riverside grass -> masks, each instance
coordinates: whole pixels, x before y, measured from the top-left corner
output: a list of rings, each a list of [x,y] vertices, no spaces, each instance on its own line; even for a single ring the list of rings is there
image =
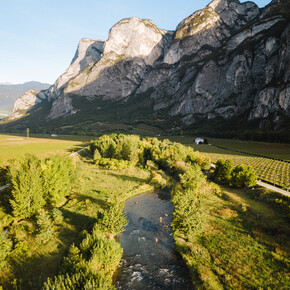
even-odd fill
[[[208,194],[203,195],[202,209],[203,213],[202,225],[203,229],[202,233],[180,235],[177,230],[174,234],[177,249],[185,260],[189,268],[194,286],[199,289],[268,289],[290,289],[290,244],[287,238],[290,234],[289,219],[289,199],[287,208],[281,215],[281,209],[274,210],[271,204],[267,204],[259,200],[255,200],[253,191],[258,191],[262,189],[237,189],[222,187],[222,193],[218,195]]]

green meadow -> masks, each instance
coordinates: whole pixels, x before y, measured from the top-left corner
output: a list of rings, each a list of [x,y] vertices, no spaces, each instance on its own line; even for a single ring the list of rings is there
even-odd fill
[[[38,137],[33,137],[27,138],[23,136],[7,135],[0,135],[0,163],[8,161],[10,159],[22,156],[28,153],[38,155],[36,156],[42,157],[57,153],[66,153],[78,150],[79,146],[84,146],[80,140],[80,138],[76,140],[48,138],[48,135]]]

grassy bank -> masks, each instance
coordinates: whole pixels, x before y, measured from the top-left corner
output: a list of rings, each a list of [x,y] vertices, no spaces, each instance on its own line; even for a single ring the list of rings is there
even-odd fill
[[[202,220],[203,232],[193,235],[175,235],[176,247],[185,260],[190,270],[195,287],[209,289],[221,289],[225,288],[234,289],[262,289],[266,288],[277,289],[288,289],[290,285],[290,245],[288,237],[290,233],[289,220],[289,200],[287,208],[283,215],[280,210],[276,210],[270,205],[253,197],[253,190],[227,188],[223,186],[221,196],[210,194],[203,196],[202,208],[203,214]]]

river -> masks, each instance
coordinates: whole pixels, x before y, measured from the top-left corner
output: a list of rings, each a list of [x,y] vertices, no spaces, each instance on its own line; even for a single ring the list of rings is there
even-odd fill
[[[188,270],[180,255],[174,250],[174,242],[172,237],[170,224],[172,219],[173,206],[170,200],[170,193],[165,191],[160,191],[155,193],[149,193],[136,196],[126,201],[125,206],[126,216],[128,220],[128,224],[125,231],[120,238],[121,244],[124,252],[116,283],[117,289],[180,289],[184,290],[189,289],[193,289]]]

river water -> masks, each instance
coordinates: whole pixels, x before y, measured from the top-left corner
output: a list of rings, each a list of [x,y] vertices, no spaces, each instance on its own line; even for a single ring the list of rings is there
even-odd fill
[[[118,289],[180,289],[184,290],[189,289],[193,289],[188,270],[180,255],[174,250],[174,242],[172,237],[170,224],[172,218],[173,206],[170,200],[170,193],[163,191],[155,193],[143,194],[129,199],[125,204],[126,216],[129,222],[124,233],[120,237],[121,244],[124,251],[123,257],[117,279],[116,285]]]

